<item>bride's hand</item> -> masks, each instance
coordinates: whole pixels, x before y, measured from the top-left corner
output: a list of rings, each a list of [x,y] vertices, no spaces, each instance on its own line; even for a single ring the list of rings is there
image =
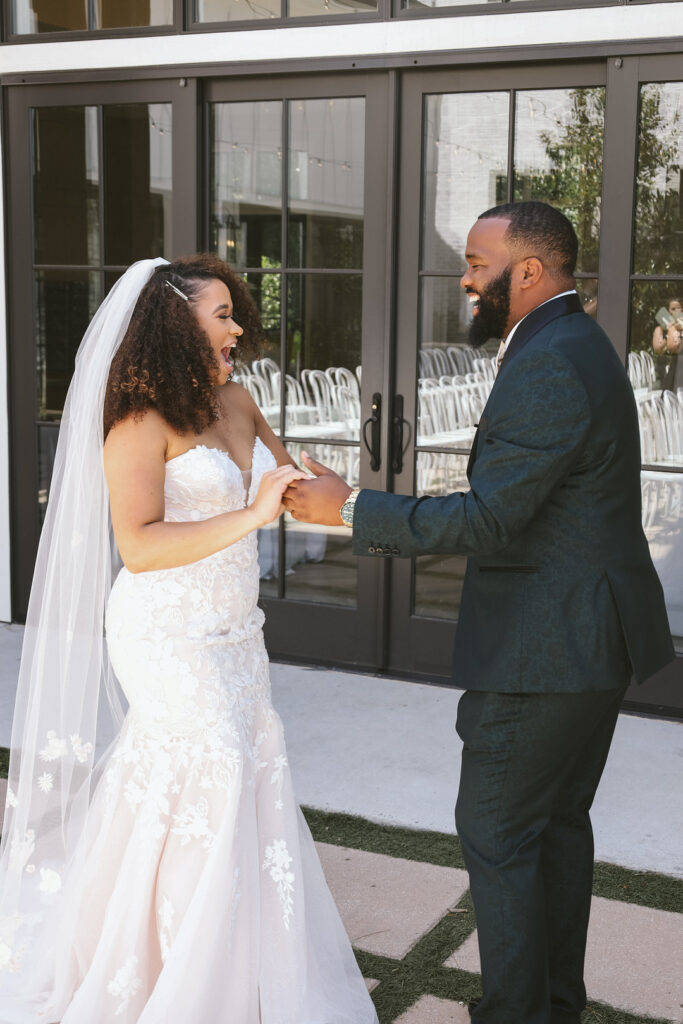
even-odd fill
[[[308,478],[306,473],[302,472],[299,468],[292,465],[286,465],[264,473],[256,496],[251,507],[257,518],[259,527],[265,525],[277,519],[283,512],[282,496],[292,481]]]

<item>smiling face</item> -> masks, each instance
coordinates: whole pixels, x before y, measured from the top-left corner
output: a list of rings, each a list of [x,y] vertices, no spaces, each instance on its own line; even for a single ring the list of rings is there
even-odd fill
[[[472,306],[473,321],[470,326],[470,341],[476,348],[492,338],[503,339],[516,321],[511,305],[511,286],[513,267],[511,254],[503,239],[509,223],[508,219],[489,218],[476,221],[468,235],[466,250],[467,271],[460,282]]]
[[[232,351],[243,331],[233,318],[233,304],[229,289],[225,283],[217,279],[213,279],[207,282],[192,301],[192,308],[199,325],[205,333],[213,351],[216,361],[216,385],[225,384],[234,370]]]

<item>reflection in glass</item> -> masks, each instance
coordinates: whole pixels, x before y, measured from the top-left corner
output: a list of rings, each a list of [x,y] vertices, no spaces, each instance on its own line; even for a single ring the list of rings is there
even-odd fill
[[[663,587],[672,636],[679,641],[678,648],[683,637],[683,473],[642,470],[641,475],[642,509],[643,525],[649,544],[652,558]]]
[[[280,0],[196,0],[194,15],[196,22],[216,22],[250,20],[281,17],[281,5]]]
[[[286,434],[291,437],[310,437],[355,439],[359,437],[362,298],[362,277],[358,275],[292,275],[288,277],[287,358],[286,403],[287,407]]]
[[[637,403],[641,440],[642,462],[647,465],[683,466],[683,290],[680,282],[655,282],[639,281],[632,284],[632,308],[629,364],[628,368]]]
[[[642,85],[640,98],[639,143],[634,258],[633,272],[644,274],[673,272],[680,273],[683,262],[683,82]]]
[[[578,270],[596,272],[598,266],[605,98],[605,89],[601,87],[521,91],[516,94],[514,177],[514,200],[538,200],[550,203],[566,214],[576,229],[579,240]]]
[[[414,559],[414,588],[413,599],[414,615],[450,619],[457,618],[466,564],[465,556],[426,555]],[[416,459],[416,496],[441,496],[457,491],[468,491],[469,485],[466,476],[467,456],[436,453],[418,452]]]
[[[88,26],[87,14],[88,4],[87,0],[62,0],[58,3],[53,0],[12,0],[11,12],[12,16],[12,31],[16,34],[23,34],[77,30],[86,30]]]
[[[98,209],[100,180],[97,114],[97,107],[49,107],[33,109],[33,191],[35,238],[35,261],[39,264],[95,264],[99,262],[99,213]]]
[[[576,288],[583,305],[583,311],[594,318],[597,318],[598,300],[598,278],[585,278],[581,277],[576,280]]]
[[[421,281],[421,304],[419,363],[417,443],[421,445],[449,446],[469,448],[480,416],[495,378],[495,357],[499,342],[495,340],[477,350],[468,344],[468,327],[471,320],[470,305],[460,285],[460,278],[424,277]]]
[[[173,25],[173,0],[97,0],[95,13],[96,19],[96,28],[110,29],[114,28]]]
[[[240,384],[248,390],[274,432],[279,435],[281,431],[280,414],[281,410],[280,391],[280,339],[281,335],[280,312],[280,295],[281,279],[279,274],[254,274],[250,273],[244,276],[260,312],[264,330],[265,340],[260,357],[247,366],[240,366],[235,378]]]
[[[60,420],[67,391],[73,373],[75,354],[85,331],[101,300],[98,272],[67,270],[37,271],[35,281],[36,325],[36,355],[37,415],[40,420]]]
[[[340,268],[351,269],[362,267],[364,191],[364,99],[357,97],[291,101],[290,105],[289,174],[289,217],[288,266]]]
[[[515,2],[519,0],[402,0],[401,4],[402,8],[431,8],[454,7],[466,5],[471,6],[482,6],[485,4],[497,4]],[[582,0],[575,0],[575,2],[582,2]]]
[[[288,14],[293,17],[319,16],[328,15],[348,15],[377,14],[377,0],[288,0],[287,6]]]
[[[357,599],[357,557],[352,554],[351,530],[344,526],[328,527],[299,523],[286,514],[285,519],[285,596],[290,599],[354,607]],[[360,453],[358,448],[331,444],[307,445],[306,449],[313,457],[339,473],[353,487],[358,486]],[[300,465],[302,446],[288,443],[288,451]]]
[[[210,248],[233,266],[260,268],[275,268],[281,266],[282,146],[282,104],[277,101],[212,104],[210,121]]]
[[[425,102],[423,151],[424,171],[423,197],[422,268],[463,273],[465,243],[470,227],[478,214],[507,200],[507,180],[509,97],[508,92],[427,95]]]
[[[105,264],[126,266],[138,259],[157,255],[170,258],[172,251],[171,223],[172,183],[172,104],[142,104],[108,105],[103,107],[103,155],[105,188],[104,201],[104,238]]]

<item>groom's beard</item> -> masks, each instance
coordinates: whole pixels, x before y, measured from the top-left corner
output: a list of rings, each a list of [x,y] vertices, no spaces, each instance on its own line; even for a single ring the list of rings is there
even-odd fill
[[[492,338],[498,341],[503,339],[508,321],[510,308],[510,297],[511,267],[507,267],[484,291],[479,292],[479,301],[478,312],[473,318],[469,328],[469,340],[471,345],[476,348],[480,347]]]

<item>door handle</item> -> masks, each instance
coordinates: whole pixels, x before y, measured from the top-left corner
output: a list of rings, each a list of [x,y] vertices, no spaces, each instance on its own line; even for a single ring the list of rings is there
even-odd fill
[[[381,465],[381,411],[382,397],[380,393],[374,393],[372,400],[372,415],[364,422],[362,431],[364,443],[370,455],[370,467],[373,472],[378,472]],[[368,442],[368,427],[370,427],[370,442]]]
[[[410,423],[403,417],[404,400],[402,395],[398,394],[394,396],[392,422],[392,469],[394,473],[401,473],[403,469],[403,459],[411,439],[411,428]],[[408,440],[404,443],[404,427],[407,428],[408,436]]]

